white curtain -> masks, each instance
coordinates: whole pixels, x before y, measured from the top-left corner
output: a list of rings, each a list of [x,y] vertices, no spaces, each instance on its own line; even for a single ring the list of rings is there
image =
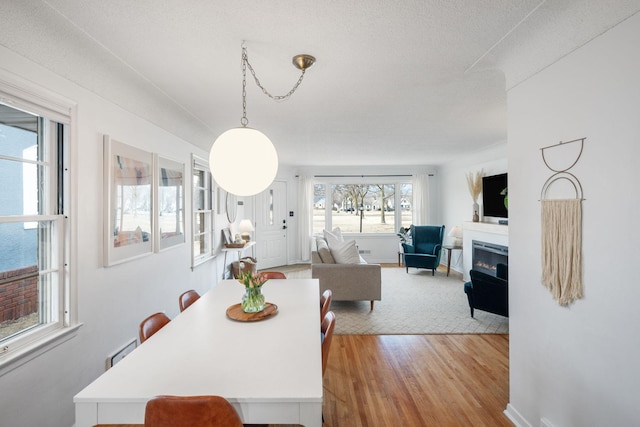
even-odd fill
[[[298,239],[299,249],[302,261],[306,261],[311,259],[311,238],[313,230],[313,211],[312,213],[314,190],[314,181],[312,176],[300,176],[298,182],[298,208],[299,216]]]
[[[418,174],[413,176],[412,184],[413,186],[413,224],[418,225],[428,225],[430,220],[429,215],[429,178],[428,174]]]

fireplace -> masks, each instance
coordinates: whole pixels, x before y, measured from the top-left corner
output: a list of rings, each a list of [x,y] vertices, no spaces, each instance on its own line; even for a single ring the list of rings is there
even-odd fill
[[[473,240],[472,245],[472,269],[476,270],[495,276],[496,274],[496,268],[498,263],[508,264],[508,247],[496,244],[481,241]]]

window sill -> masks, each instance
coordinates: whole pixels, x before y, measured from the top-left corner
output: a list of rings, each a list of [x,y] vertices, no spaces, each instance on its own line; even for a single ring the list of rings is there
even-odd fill
[[[196,260],[192,260],[192,264],[191,268],[193,272],[196,268],[216,258],[217,254],[214,254],[209,256],[200,258]]]
[[[4,355],[0,356],[0,377],[58,346],[59,345],[75,337],[79,328],[84,324],[80,323],[75,325],[59,329],[43,338],[12,351]]]
[[[392,232],[383,232],[369,233],[365,232],[361,233],[355,232],[342,232],[344,237],[356,238],[360,239],[361,238],[383,238],[392,237],[397,238],[396,233]]]

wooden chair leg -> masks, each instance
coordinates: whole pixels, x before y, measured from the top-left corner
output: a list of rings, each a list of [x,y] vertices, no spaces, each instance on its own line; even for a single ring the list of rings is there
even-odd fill
[[[370,311],[372,311],[374,307],[374,300],[371,300],[370,303]]]

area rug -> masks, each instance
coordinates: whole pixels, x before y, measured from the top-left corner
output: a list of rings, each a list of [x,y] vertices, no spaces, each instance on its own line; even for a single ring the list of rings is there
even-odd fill
[[[505,334],[509,331],[508,318],[477,310],[471,318],[466,295],[463,290],[464,282],[454,276],[447,277],[443,271],[436,271],[435,277],[431,275],[431,271],[412,269],[407,274],[404,268],[392,267],[383,267],[382,272],[382,300],[375,302],[373,311],[370,311],[370,301],[360,301],[356,302],[338,301],[332,302],[331,309],[336,315],[336,326],[335,333],[344,335],[361,334],[399,335],[404,334]],[[309,268],[299,268],[286,272],[288,278],[307,278],[312,276]]]

